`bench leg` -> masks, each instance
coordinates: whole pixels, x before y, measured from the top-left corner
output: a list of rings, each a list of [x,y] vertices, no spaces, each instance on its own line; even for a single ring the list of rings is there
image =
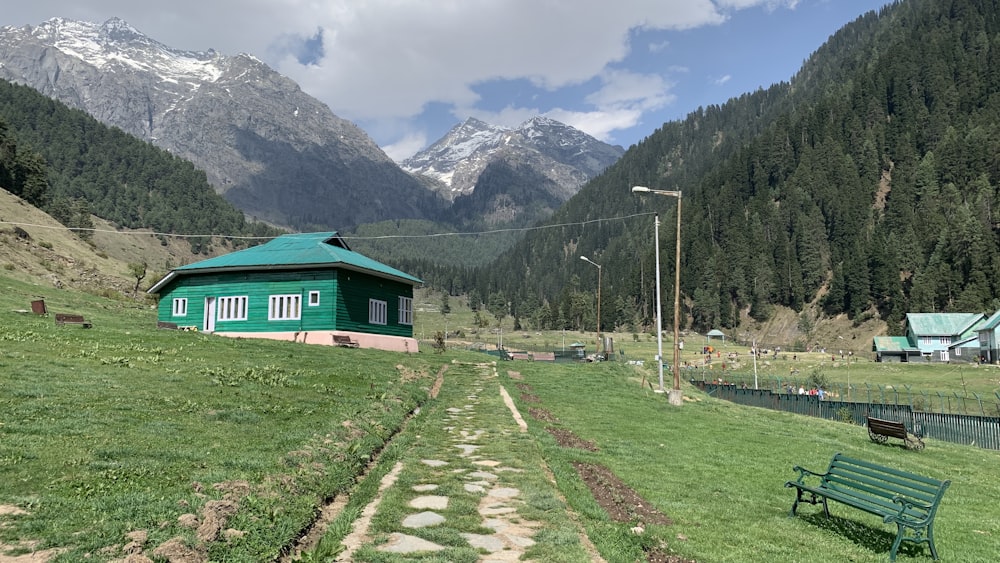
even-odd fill
[[[796,498],[790,512],[790,517],[796,516],[797,512],[797,508],[800,502],[805,502],[814,505],[819,504],[819,498],[821,498],[825,515],[829,518],[830,514],[828,508],[826,497],[817,497],[817,495],[813,493],[808,493],[811,497],[811,499],[802,499],[803,490],[796,487]]]
[[[940,559],[937,552],[934,541],[933,530],[933,522],[927,527],[927,539],[928,543],[932,556],[935,561]]]
[[[891,549],[890,554],[890,562],[894,562],[896,557],[897,551],[903,539],[904,532],[904,528],[902,524],[897,523],[897,534],[894,542]]]
[[[939,559],[933,537],[933,522],[925,527],[908,527],[900,522],[896,522],[897,528],[897,535],[890,553],[890,561],[894,561],[899,548],[904,541],[919,545],[923,543],[927,543],[934,561]],[[908,538],[906,535],[906,529],[912,530],[912,534]],[[926,537],[923,533],[926,532]]]

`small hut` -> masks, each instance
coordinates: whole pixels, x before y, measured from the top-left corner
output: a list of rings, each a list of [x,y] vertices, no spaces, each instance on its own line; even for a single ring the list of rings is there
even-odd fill
[[[709,331],[706,335],[709,341],[710,341],[716,338],[721,338],[723,345],[725,344],[725,334],[721,331],[717,329],[714,329]]]

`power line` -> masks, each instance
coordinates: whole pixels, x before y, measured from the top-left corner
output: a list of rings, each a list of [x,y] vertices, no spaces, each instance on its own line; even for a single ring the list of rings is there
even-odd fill
[[[527,227],[466,232],[450,232],[419,234],[410,235],[342,236],[345,240],[373,240],[415,238],[432,238],[456,236],[478,236],[514,232],[526,232],[547,229],[577,226],[583,226],[596,223],[619,221],[655,214],[651,212],[644,212],[625,216],[593,219],[584,221]],[[108,229],[86,228],[45,225],[0,220],[0,224],[15,226],[54,230],[64,230],[74,232],[85,232],[132,236],[154,236],[180,238],[221,238],[243,240],[271,240],[276,236],[254,236],[211,234],[187,234],[135,231],[123,231]]]
[[[547,229],[586,225],[596,223],[616,221],[621,221],[642,216],[653,215],[656,213],[650,212],[645,212],[626,216],[594,219],[580,222],[566,223],[528,227],[469,232],[455,232],[435,233],[415,235],[389,235],[367,236],[342,236],[346,240],[373,240],[399,238],[432,238],[450,236],[475,236],[504,233],[509,232],[524,232]]]

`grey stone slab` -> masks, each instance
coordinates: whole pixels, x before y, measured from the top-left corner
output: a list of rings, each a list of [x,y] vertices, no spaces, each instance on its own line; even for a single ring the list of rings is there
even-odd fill
[[[407,528],[421,528],[433,526],[440,524],[446,521],[446,518],[432,511],[425,511],[419,513],[410,515],[403,519],[402,525]]]
[[[491,553],[495,553],[504,550],[505,547],[502,539],[495,536],[466,533],[460,535],[467,540],[472,547],[479,549],[484,549]]]
[[[514,498],[520,494],[519,490],[515,488],[505,487],[497,487],[489,491],[489,496],[497,498]]]
[[[448,462],[440,460],[425,459],[420,461],[428,466],[435,467],[440,467],[448,464]]]
[[[395,553],[411,553],[439,551],[445,549],[445,547],[421,538],[405,534],[397,533],[392,533],[387,543],[375,548],[379,551]]]
[[[447,508],[449,500],[448,496],[434,495],[427,495],[414,498],[408,503],[411,507],[419,509],[439,510],[443,510]]]
[[[483,516],[495,516],[499,515],[515,513],[517,508],[501,505],[495,505],[489,507],[480,509],[479,513]]]
[[[503,535],[510,544],[520,548],[527,548],[532,546],[536,543],[533,539],[526,537],[518,535],[507,535]]]
[[[411,488],[416,492],[429,492],[437,489],[440,486],[436,484],[423,484],[419,485],[416,485]]]

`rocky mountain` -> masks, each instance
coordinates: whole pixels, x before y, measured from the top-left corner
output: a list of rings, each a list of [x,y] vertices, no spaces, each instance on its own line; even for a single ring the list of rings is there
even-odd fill
[[[491,125],[472,117],[455,127],[433,145],[402,162],[403,168],[409,172],[434,179],[443,197],[450,200],[473,193],[482,174],[491,164],[502,162],[509,168],[529,168],[549,181],[544,183],[546,194],[561,202],[569,199],[590,179],[618,160],[624,152],[623,147],[606,144],[572,127],[546,117],[535,117],[514,128]]]
[[[325,105],[300,90],[299,86],[250,55],[224,56],[213,51],[195,52],[176,50],[150,39],[118,18],[99,24],[54,18],[37,26],[0,28],[0,78],[30,87],[186,159],[203,169],[216,190],[250,216],[298,230],[330,228],[343,229],[362,223],[401,218],[437,218],[446,205],[442,198],[425,188],[421,181],[400,169],[361,129],[333,114]]]

